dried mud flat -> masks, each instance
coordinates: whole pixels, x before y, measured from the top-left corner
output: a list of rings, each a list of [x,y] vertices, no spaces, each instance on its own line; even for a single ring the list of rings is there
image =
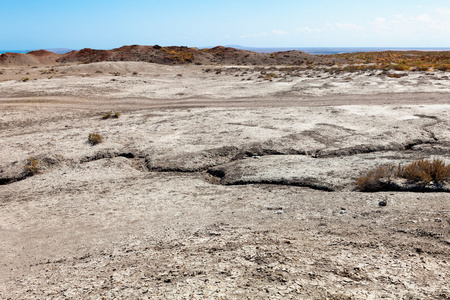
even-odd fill
[[[333,74],[312,69],[290,71],[285,68],[221,66],[163,66],[145,63],[105,62],[91,64],[54,66],[47,68],[18,67],[2,69],[0,76],[0,230],[0,299],[78,298],[83,299],[248,299],[450,299],[450,196],[446,185],[438,192],[391,191],[363,193],[354,190],[354,180],[368,170],[385,163],[405,163],[420,158],[440,158],[450,163],[450,82],[443,72],[410,72],[406,77],[392,78],[376,72]],[[40,173],[29,178],[23,171],[29,157],[39,160]],[[98,131],[105,139],[94,147],[87,143],[88,134]],[[119,118],[101,119],[107,111],[122,112]],[[378,205],[381,200],[387,200],[387,206]]]

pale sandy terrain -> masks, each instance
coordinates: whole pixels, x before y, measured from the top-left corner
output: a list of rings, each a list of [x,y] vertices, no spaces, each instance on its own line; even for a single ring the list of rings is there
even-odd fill
[[[408,76],[392,78],[378,72],[332,74],[319,70],[230,66],[165,66],[147,63],[105,62],[88,64],[0,69],[0,248],[0,299],[281,299],[450,299],[450,199],[448,183],[437,192],[431,186],[426,193],[407,190],[364,193],[355,190],[355,179],[377,165],[405,163],[421,158],[441,158],[450,164],[450,80],[445,72],[407,72]],[[31,177],[25,176],[24,167],[30,157],[39,160],[40,173]],[[95,132],[105,137],[103,143],[93,146],[87,142],[88,135]],[[119,118],[101,119],[107,111],[122,113]],[[387,200],[387,206],[378,206],[381,200]]]

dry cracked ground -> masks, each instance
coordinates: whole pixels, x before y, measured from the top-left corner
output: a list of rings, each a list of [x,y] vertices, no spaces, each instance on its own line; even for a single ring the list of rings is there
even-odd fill
[[[404,186],[401,190],[364,193],[355,190],[355,179],[378,165],[405,163],[421,158],[439,158],[450,162],[450,83],[443,73],[410,73],[409,77],[393,78],[373,73],[335,74],[312,70],[291,71],[205,66],[171,67],[140,63],[100,63],[84,65],[58,66],[42,70],[33,67],[3,69],[0,79],[0,250],[0,299],[273,299],[450,299],[450,198],[448,185],[418,191]],[[32,177],[23,168],[31,157],[38,162],[39,172]],[[87,142],[89,133],[100,133],[105,139],[94,147]],[[122,113],[119,118],[101,119],[107,111]],[[263,78],[269,71],[273,73],[270,81]],[[387,206],[378,205],[381,200],[387,200]]]

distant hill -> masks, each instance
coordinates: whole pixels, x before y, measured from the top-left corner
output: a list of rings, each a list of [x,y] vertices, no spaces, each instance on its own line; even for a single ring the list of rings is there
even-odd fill
[[[73,50],[72,49],[62,48],[50,48],[44,50],[52,52],[59,54],[64,54],[69,52]],[[0,50],[0,54],[9,53],[19,53],[23,54],[38,50],[39,49],[34,49],[36,50]]]
[[[143,61],[162,64],[216,64],[239,65],[296,65],[305,64],[313,62],[318,63],[328,60],[299,51],[291,51],[268,54],[220,46],[201,49],[175,46],[163,47],[157,45],[153,46],[149,46],[131,45],[109,50],[96,50],[87,48],[77,51],[72,51],[61,56],[57,61],[62,63],[69,62],[80,62],[85,63],[105,61]]]
[[[87,63],[107,61],[141,61],[153,63],[173,65],[186,64],[208,65],[213,64],[240,65],[305,65],[314,63],[319,64],[328,62],[328,58],[323,58],[305,53],[300,51],[289,51],[274,53],[259,53],[251,51],[220,46],[201,49],[175,46],[163,47],[157,45],[151,46],[131,45],[109,50],[98,50],[87,48],[78,51],[74,50],[66,53],[60,54],[46,50],[39,50],[26,53],[5,53],[0,55],[0,65],[30,65],[66,63]],[[55,51],[64,52],[69,49],[49,49]]]
[[[51,65],[65,63],[88,63],[108,61],[139,61],[170,65],[192,64],[201,65],[256,65],[261,66],[284,65],[289,66],[334,65],[339,63],[370,64],[378,64],[382,68],[387,68],[386,63],[403,64],[397,68],[404,70],[421,66],[429,68],[450,69],[450,51],[396,51],[366,52],[324,55],[314,55],[298,50],[291,50],[266,53],[221,46],[200,49],[177,46],[162,47],[157,45],[151,46],[132,45],[108,50],[99,50],[87,48],[79,50],[58,49],[38,50],[25,53],[6,53],[0,54],[0,66],[22,66]]]

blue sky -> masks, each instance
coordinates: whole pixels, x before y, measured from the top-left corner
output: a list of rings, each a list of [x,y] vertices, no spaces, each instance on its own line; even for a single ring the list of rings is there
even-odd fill
[[[74,49],[86,48],[109,49],[131,44],[152,45],[176,45],[193,46],[240,45],[254,47],[450,47],[450,0],[269,0],[214,0],[76,0],[28,0],[14,1],[0,0],[0,49],[34,49],[64,47]]]

